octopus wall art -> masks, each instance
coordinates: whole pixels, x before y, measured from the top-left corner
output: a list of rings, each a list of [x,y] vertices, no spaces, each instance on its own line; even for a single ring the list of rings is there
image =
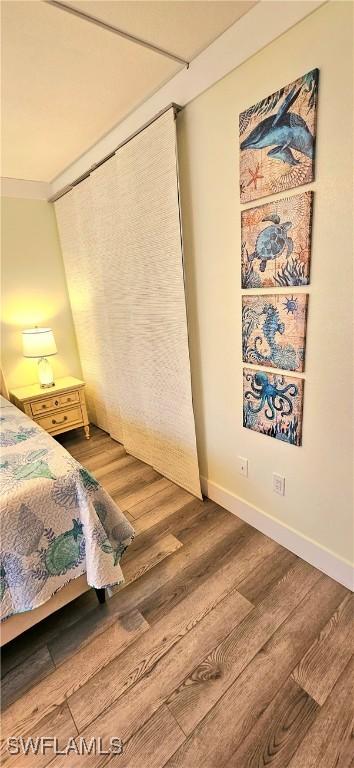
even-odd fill
[[[319,70],[314,69],[242,112],[239,117],[240,157],[240,195],[242,203],[309,183],[314,179],[317,99],[318,90]]]
[[[300,446],[302,437],[302,414],[304,381],[299,378],[292,378],[279,374],[272,374],[267,372],[244,368],[243,379],[243,426],[247,428],[290,444]]]

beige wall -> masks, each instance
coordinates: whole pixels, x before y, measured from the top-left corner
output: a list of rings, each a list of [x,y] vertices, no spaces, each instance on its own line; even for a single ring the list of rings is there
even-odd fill
[[[353,542],[353,431],[351,422],[352,396],[352,230],[352,59],[352,4],[344,2],[325,5],[248,61],[186,107],[178,117],[180,166],[193,385],[202,475],[340,557],[351,561]],[[316,182],[309,187],[315,190],[312,273],[308,325],[303,434],[303,447],[297,448],[242,428],[241,292],[240,287],[240,209],[238,185],[238,116],[241,111],[315,67],[320,67],[320,89],[318,122]],[[286,476],[286,496],[278,497],[272,491],[272,475],[274,471]],[[249,478],[245,479],[238,474],[237,455],[249,458]]]
[[[69,304],[53,206],[45,201],[2,197],[1,202],[1,264],[2,322],[1,333],[2,363],[8,387],[22,386],[37,381],[37,361],[23,358],[21,346],[21,330],[35,325],[51,327],[54,331],[58,352],[51,360],[56,377],[68,375],[81,376],[81,371]]]

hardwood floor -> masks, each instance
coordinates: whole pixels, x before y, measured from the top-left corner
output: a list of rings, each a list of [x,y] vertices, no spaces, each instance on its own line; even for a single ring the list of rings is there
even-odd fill
[[[199,501],[130,455],[100,430],[93,428],[89,443],[78,431],[62,436],[61,442],[85,466],[92,471],[132,522],[137,534],[122,563],[126,584],[116,589],[105,605],[99,605],[93,589],[6,646],[2,655],[2,765],[17,768],[36,766],[58,768],[102,768],[108,764],[128,768],[348,768],[353,764],[354,691],[353,644],[353,596],[338,584],[211,501]],[[105,746],[113,735],[123,739],[123,755],[53,756],[53,752],[11,756],[5,747],[8,736],[56,736],[61,749],[71,737],[101,737]]]

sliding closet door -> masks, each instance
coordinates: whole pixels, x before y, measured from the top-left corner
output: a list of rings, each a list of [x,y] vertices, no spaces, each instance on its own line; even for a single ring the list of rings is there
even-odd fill
[[[192,400],[182,255],[176,153],[176,132],[174,115],[171,109],[125,145],[116,154],[118,186],[118,217],[119,269],[122,289],[119,293],[119,335],[116,342],[125,373],[120,394],[126,449],[151,464],[162,474],[200,496],[200,487]]]
[[[95,229],[91,191],[91,183],[89,178],[58,200],[55,205],[69,293],[84,379],[86,383],[87,402],[90,420],[105,430],[109,429],[107,419],[107,358],[106,354],[107,346],[106,338],[107,328],[105,302],[101,265],[96,256]]]
[[[124,292],[120,266],[120,252],[118,232],[118,219],[119,215],[118,200],[116,159],[113,157],[102,165],[89,177],[91,197],[91,212],[92,240],[96,274],[98,270],[102,289],[99,313],[105,327],[105,336],[102,340],[101,353],[105,358],[105,372],[107,380],[105,391],[106,418],[107,430],[113,438],[125,444],[125,432],[121,417],[121,394],[125,372],[124,358],[119,349],[120,337],[120,329],[123,325],[120,310],[121,296]]]
[[[178,191],[175,118],[172,108],[125,145],[118,152],[55,204],[84,374],[90,386],[93,420],[122,442],[128,452],[153,466],[165,476],[197,495],[201,496],[192,401]]]
[[[112,378],[111,405],[120,412],[121,439],[127,451],[148,464],[154,464],[153,445],[153,436],[149,425],[149,394],[154,385],[154,374],[152,366],[148,365],[150,379],[143,375],[146,362],[147,350],[143,340],[148,330],[145,326],[145,316],[141,317],[144,296],[149,291],[147,281],[140,278],[145,269],[144,261],[126,247],[126,239],[136,242],[137,230],[131,231],[126,229],[129,225],[123,202],[126,192],[120,174],[116,155],[101,166],[91,177],[93,181],[93,196],[96,202],[97,226],[96,232],[98,258],[104,258],[104,274],[107,318],[111,351],[110,361]]]

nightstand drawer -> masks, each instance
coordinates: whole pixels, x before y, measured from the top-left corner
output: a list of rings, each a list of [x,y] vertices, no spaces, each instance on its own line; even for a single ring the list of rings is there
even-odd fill
[[[79,402],[79,391],[74,391],[68,393],[49,398],[44,399],[37,402],[32,402],[31,405],[32,414],[35,416],[70,405]]]
[[[61,395],[57,398],[55,398],[55,406],[57,402],[58,400],[60,405],[61,406],[68,406],[75,403],[78,403],[80,400],[78,391],[74,391],[66,394]]]
[[[46,430],[49,431],[53,431],[62,427],[66,427],[72,424],[83,422],[81,407],[72,407],[74,408],[63,409],[57,413],[53,413],[44,417],[36,417],[36,422]]]

